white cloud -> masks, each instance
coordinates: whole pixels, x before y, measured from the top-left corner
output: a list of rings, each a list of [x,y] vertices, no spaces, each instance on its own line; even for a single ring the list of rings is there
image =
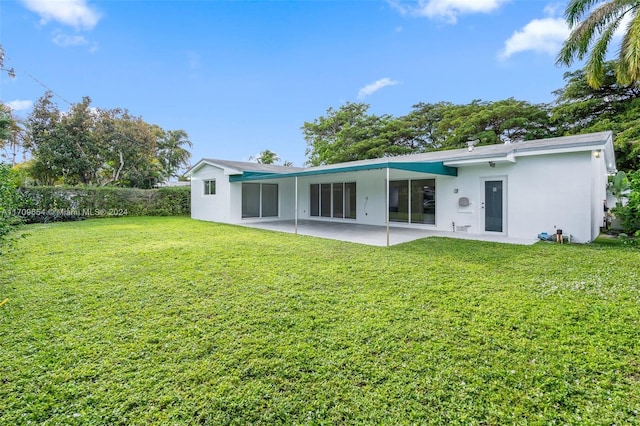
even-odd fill
[[[553,55],[556,55],[564,42],[569,36],[571,32],[564,18],[558,17],[562,10],[563,5],[556,3],[546,5],[544,9],[545,18],[534,19],[527,24],[520,30],[516,31],[509,39],[505,41],[505,45],[499,54],[500,59],[506,59],[515,54],[526,51],[531,51]],[[614,42],[622,37],[631,17],[625,16],[622,20],[617,30],[614,34]]]
[[[65,25],[71,26],[77,29],[92,29],[97,24],[101,17],[99,13],[93,8],[88,5],[85,0],[21,0],[25,7],[39,15],[43,24],[45,24],[50,21],[56,21]]]
[[[408,5],[398,0],[389,0],[390,5],[398,10],[403,14],[409,14],[417,16],[422,16],[430,18],[438,18],[450,23],[456,23],[458,16],[463,14],[484,13],[489,13],[499,8],[503,4],[511,0],[419,0],[417,4],[412,4]]]
[[[79,35],[70,35],[64,34],[58,31],[59,32],[54,32],[54,36],[53,41],[56,45],[63,47],[74,46],[85,45],[89,43],[87,39],[83,36]]]
[[[359,90],[358,95],[358,99],[362,99],[366,97],[387,86],[391,86],[399,84],[399,82],[388,78],[382,78],[373,83],[367,85]]]
[[[31,109],[33,105],[33,101],[29,100],[13,100],[15,101],[10,101],[5,104],[12,109],[14,111],[22,111]]]
[[[568,26],[565,20],[561,18],[548,17],[541,19],[535,19],[525,25],[522,29],[515,32],[509,39],[505,41],[505,45],[499,56],[503,59],[505,59],[517,53],[527,51],[533,51],[553,55],[557,54],[563,42],[566,40],[570,33]]]

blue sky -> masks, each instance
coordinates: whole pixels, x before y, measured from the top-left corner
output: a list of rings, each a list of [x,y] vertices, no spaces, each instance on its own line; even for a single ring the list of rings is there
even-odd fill
[[[131,113],[166,129],[185,129],[193,142],[192,162],[204,157],[245,161],[266,148],[299,166],[304,164],[306,145],[299,127],[348,101],[369,103],[371,113],[404,115],[418,102],[433,103],[443,101],[465,104],[475,99],[494,101],[511,97],[535,103],[552,102],[552,91],[564,87],[563,73],[569,70],[555,66],[555,55],[569,31],[561,16],[566,4],[533,0],[473,0],[229,1],[113,0],[109,1],[3,0],[0,4],[0,42],[5,50],[5,68],[14,67],[17,77],[11,80],[4,71],[0,78],[0,100],[13,107],[16,115],[26,118],[33,103],[45,92],[45,86],[54,91],[61,110],[89,95],[95,108],[127,108]]]

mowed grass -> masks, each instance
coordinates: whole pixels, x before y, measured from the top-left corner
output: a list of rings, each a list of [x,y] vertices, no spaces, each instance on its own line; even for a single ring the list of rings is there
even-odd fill
[[[0,258],[0,301],[10,298],[0,309],[0,424],[98,425],[199,424],[640,424],[640,250],[598,244],[582,246],[540,243],[531,247],[435,238],[387,248],[375,247],[196,221],[186,218],[124,218],[28,226],[29,236]]]

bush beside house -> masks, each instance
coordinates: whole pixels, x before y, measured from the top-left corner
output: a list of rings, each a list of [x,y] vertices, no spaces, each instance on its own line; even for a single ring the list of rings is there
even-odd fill
[[[639,236],[640,230],[640,170],[626,174],[626,181],[625,188],[629,190],[622,196],[627,202],[620,202],[613,210],[614,215],[620,220],[622,230],[629,235],[634,235]]]

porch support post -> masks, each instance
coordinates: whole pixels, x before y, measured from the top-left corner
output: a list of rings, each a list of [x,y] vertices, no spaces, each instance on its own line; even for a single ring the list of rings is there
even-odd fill
[[[388,248],[390,244],[390,232],[389,209],[389,195],[390,189],[389,191],[390,181],[390,170],[387,166],[386,171],[386,200],[385,204],[386,208],[386,244]]]
[[[294,209],[295,213],[294,223],[295,225],[295,233],[297,236],[298,232],[298,176],[295,176],[295,195],[294,199],[295,205]]]

